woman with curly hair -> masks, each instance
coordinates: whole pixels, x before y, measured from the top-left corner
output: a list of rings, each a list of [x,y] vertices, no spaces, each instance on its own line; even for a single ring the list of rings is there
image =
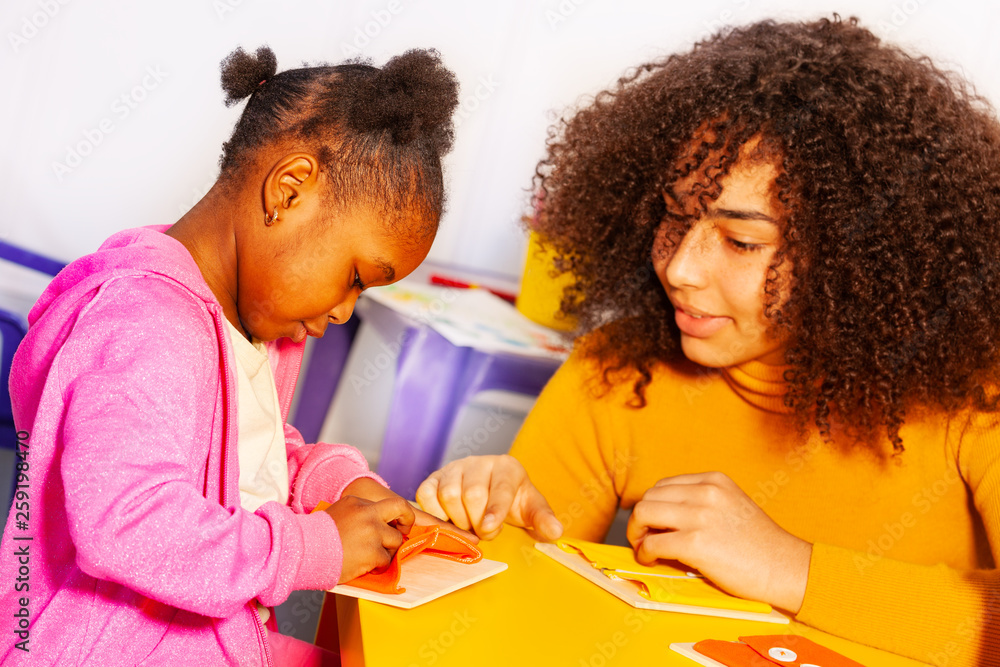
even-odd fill
[[[508,456],[464,458],[431,475],[417,492],[422,507],[492,538],[505,520],[552,540],[562,534],[600,541],[620,508],[633,508],[627,534],[640,563],[678,558],[735,595],[766,601],[825,631],[925,661],[955,665],[1000,664],[1000,651],[1000,433],[997,422],[1000,268],[1000,127],[992,110],[964,82],[879,40],[855,22],[836,19],[807,23],[765,22],[724,32],[684,53],[638,67],[553,132],[536,176],[544,207],[536,224],[576,282],[565,292],[561,309],[587,333],[541,395]]]

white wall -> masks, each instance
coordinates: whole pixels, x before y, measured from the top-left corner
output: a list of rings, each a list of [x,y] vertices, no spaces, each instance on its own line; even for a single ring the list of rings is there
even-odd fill
[[[724,23],[744,23],[765,17],[790,18],[856,14],[878,33],[963,69],[989,98],[1000,101],[998,10],[985,0],[846,0],[834,3],[817,0],[703,0],[695,3],[654,0],[512,0],[490,3],[455,0],[278,1],[258,0],[175,0],[171,2],[134,2],[123,0],[4,0],[0,9],[0,79],[4,101],[0,111],[0,238],[67,260],[93,250],[112,232],[135,225],[172,222],[206,191],[216,176],[219,151],[241,109],[223,107],[217,63],[238,44],[250,50],[265,42],[276,51],[282,70],[309,61],[337,61],[360,52],[379,63],[409,47],[437,47],[462,83],[457,146],[447,162],[452,203],[430,256],[434,260],[518,276],[524,242],[518,226],[535,162],[542,154],[547,126],[558,111],[612,83],[627,67],[665,52],[684,48]],[[31,274],[0,265],[0,305],[26,311],[45,283]]]

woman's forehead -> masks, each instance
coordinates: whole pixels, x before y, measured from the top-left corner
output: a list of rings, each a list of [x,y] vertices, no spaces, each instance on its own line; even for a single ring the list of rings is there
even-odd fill
[[[684,175],[665,185],[663,196],[669,207],[671,200],[681,205],[687,215],[697,215],[700,208],[719,207],[729,209],[751,199],[757,209],[764,207],[775,220],[785,219],[785,210],[778,196],[777,180],[782,168],[781,155],[774,142],[768,140],[760,133],[753,135],[733,151],[729,142],[712,148],[699,162],[697,155],[700,147],[717,143],[718,136],[713,129],[707,128],[702,136],[695,136],[681,153],[675,173]],[[713,192],[712,202],[705,206],[700,200],[705,192]],[[726,166],[724,156],[732,156],[732,161]]]

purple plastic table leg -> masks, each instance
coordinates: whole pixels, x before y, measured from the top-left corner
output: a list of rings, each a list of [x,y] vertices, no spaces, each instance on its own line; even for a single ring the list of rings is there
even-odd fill
[[[404,340],[399,360],[395,387],[378,469],[379,473],[397,493],[407,498],[413,498],[419,483],[439,466],[445,452],[449,436],[458,413],[476,394],[484,390],[497,389],[537,396],[559,364],[558,360],[538,360],[490,353],[454,345],[428,327],[414,327],[409,330]]]
[[[454,419],[455,405],[455,392],[465,368],[465,362],[471,350],[454,346],[439,334],[426,327],[416,327],[407,331],[398,360],[394,391],[378,468],[378,472],[394,491],[406,498],[413,498],[420,481],[435,468],[442,455],[441,447]]]
[[[352,343],[359,325],[358,318],[352,318],[343,324],[328,326],[324,336],[313,342],[313,347],[305,377],[299,389],[300,395],[294,416],[289,420],[300,432],[307,443],[316,442],[335,393]]]

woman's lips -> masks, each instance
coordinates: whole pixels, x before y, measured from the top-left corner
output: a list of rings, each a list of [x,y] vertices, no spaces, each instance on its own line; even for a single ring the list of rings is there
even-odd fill
[[[696,338],[707,338],[722,329],[728,322],[730,318],[726,317],[703,315],[696,316],[690,314],[679,307],[675,305],[675,320],[678,327],[683,334]]]
[[[309,333],[303,323],[299,322],[297,326],[296,330],[292,338],[293,342],[300,343],[306,339]]]

